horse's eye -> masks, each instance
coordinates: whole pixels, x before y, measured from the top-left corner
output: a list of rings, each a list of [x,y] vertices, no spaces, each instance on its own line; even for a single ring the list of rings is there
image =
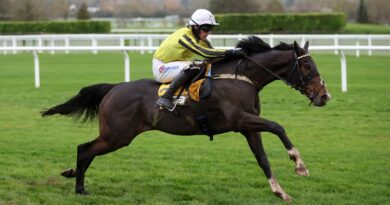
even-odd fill
[[[304,66],[305,69],[310,70],[311,68],[311,66],[310,65],[305,63]]]

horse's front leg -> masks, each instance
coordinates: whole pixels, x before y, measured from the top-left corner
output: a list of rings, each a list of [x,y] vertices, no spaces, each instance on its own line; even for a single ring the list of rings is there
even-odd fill
[[[298,150],[294,146],[288,137],[284,129],[281,125],[276,122],[265,119],[249,113],[243,113],[239,122],[239,129],[246,130],[251,130],[260,132],[263,131],[271,132],[279,137],[286,149],[291,160],[295,161],[295,170],[298,175],[303,176],[309,176],[309,171],[307,170]]]
[[[256,132],[242,132],[242,133],[246,138],[249,145],[253,153],[254,154],[259,165],[261,167],[265,174],[271,187],[273,193],[284,200],[288,202],[291,202],[292,198],[283,190],[273,175],[265,152],[263,146],[260,134]]]

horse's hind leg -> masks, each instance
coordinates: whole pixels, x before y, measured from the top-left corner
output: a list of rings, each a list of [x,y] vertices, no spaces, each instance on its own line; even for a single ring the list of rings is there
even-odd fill
[[[87,194],[84,187],[84,183],[85,173],[95,156],[102,155],[116,150],[122,147],[129,145],[134,138],[137,134],[132,135],[120,135],[123,137],[119,137],[119,135],[115,135],[115,137],[106,137],[108,136],[103,137],[101,136],[96,139],[92,141],[78,146],[77,157],[77,167],[75,172],[76,180],[76,184],[75,189],[76,193],[81,194]]]
[[[77,149],[77,167],[75,172],[76,178],[76,185],[75,189],[76,193],[81,194],[87,194],[84,187],[84,181],[85,173],[95,156],[100,155],[102,155],[115,150],[119,148],[120,147],[114,147],[105,140],[100,137],[90,142],[79,145]]]
[[[283,190],[273,175],[265,152],[262,143],[261,137],[259,133],[255,132],[242,132],[242,133],[246,138],[249,145],[253,153],[254,154],[259,165],[261,167],[265,174],[271,187],[273,193],[284,200],[288,202],[291,202],[292,198]]]
[[[72,178],[76,177],[76,170],[73,169],[73,168],[69,168],[67,169],[62,171],[61,174],[63,176],[67,178]],[[93,161],[94,157],[92,157],[87,164],[86,169],[88,168],[92,161]]]
[[[76,177],[76,170],[72,168],[68,168],[70,169],[63,170],[61,173],[61,175],[67,178],[72,178]],[[78,151],[77,153],[81,152],[79,150],[84,148],[82,147],[85,147],[90,146],[88,145],[94,142],[92,140],[91,142],[83,143],[85,144],[80,144],[78,147]],[[88,169],[89,165],[90,165],[94,158],[95,157],[90,157],[92,158],[89,158],[86,162],[85,170]]]

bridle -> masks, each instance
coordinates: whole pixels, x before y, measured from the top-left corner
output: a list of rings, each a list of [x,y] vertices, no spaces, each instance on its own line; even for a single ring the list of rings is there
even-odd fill
[[[293,50],[294,56],[295,58],[295,62],[291,72],[290,71],[286,79],[277,74],[261,64],[252,58],[246,55],[244,57],[253,63],[273,76],[278,79],[282,81],[289,86],[299,91],[310,99],[310,104],[312,104],[314,100],[325,87],[325,85],[324,81],[321,81],[322,87],[317,91],[308,87],[307,86],[310,81],[314,78],[318,76],[319,76],[319,74],[312,71],[308,74],[304,76],[300,68],[301,62],[300,64],[300,60],[306,57],[308,57],[311,55],[307,52],[303,55],[297,56],[296,52]],[[296,82],[292,81],[292,78],[294,78],[296,74],[295,73],[299,74],[298,75],[298,81]],[[310,89],[310,90],[309,94],[306,94],[305,90],[308,90],[306,89]]]

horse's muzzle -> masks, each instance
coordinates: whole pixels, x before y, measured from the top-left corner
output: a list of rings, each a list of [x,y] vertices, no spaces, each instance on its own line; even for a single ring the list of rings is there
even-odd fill
[[[328,92],[322,95],[318,95],[312,100],[312,104],[315,106],[321,107],[322,106],[326,105],[326,104],[331,98],[330,92],[329,94]]]

